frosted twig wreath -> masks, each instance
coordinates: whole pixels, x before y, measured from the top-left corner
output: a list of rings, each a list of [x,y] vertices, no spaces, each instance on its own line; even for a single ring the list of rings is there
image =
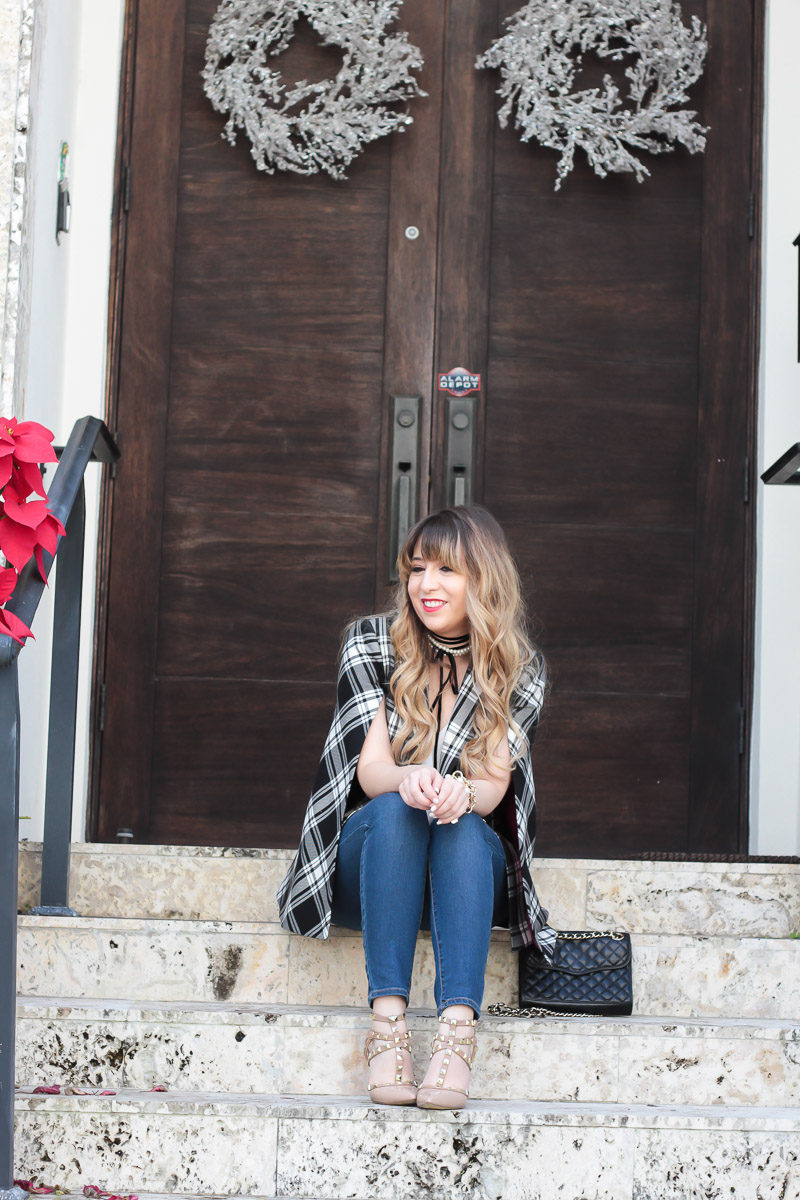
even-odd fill
[[[684,26],[679,4],[672,0],[531,0],[506,20],[507,30],[477,61],[475,66],[500,68],[501,85],[497,92],[505,101],[497,116],[505,128],[511,115],[524,143],[534,138],[544,146],[560,151],[555,190],[573,167],[576,147],[583,148],[594,171],[603,178],[608,172],[633,172],[640,183],[649,171],[632,150],[643,150],[655,153],[670,151],[678,141],[692,153],[704,150],[706,129],[697,122],[695,112],[680,107],[688,101],[687,90],[702,74],[707,48],[706,29],[695,16]],[[611,76],[604,76],[602,87],[573,91],[576,75],[586,50],[613,62],[634,56],[625,72],[629,90],[624,102]]]
[[[248,136],[257,167],[271,174],[277,169],[311,175],[323,170],[336,179],[345,178],[345,168],[367,143],[410,124],[413,118],[393,106],[423,94],[411,72],[424,64],[419,50],[408,42],[406,33],[387,33],[402,0],[222,0],[210,25],[203,76],[205,91],[216,111],[230,114],[222,135],[234,144],[238,128]],[[283,52],[291,42],[296,20],[304,16],[325,45],[340,47],[344,62],[335,78],[311,84],[303,80],[287,89],[279,72],[268,67],[268,59]]]

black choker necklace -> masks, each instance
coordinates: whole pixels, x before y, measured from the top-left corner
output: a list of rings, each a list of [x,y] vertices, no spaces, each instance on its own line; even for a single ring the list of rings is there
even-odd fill
[[[434,635],[428,632],[427,637],[430,644],[435,650],[442,653],[433,655],[437,659],[443,654],[461,656],[469,652],[471,647],[471,642],[469,633],[455,637],[446,637],[442,635]]]
[[[438,744],[441,731],[442,701],[445,690],[449,685],[453,693],[457,697],[459,689],[456,663],[455,658],[470,653],[471,646],[469,633],[455,637],[435,636],[428,631],[427,635],[428,641],[433,650],[433,660],[439,664],[439,690],[430,707],[437,714],[437,724],[433,755],[433,765],[437,767]],[[448,664],[448,672],[445,676],[445,659]]]

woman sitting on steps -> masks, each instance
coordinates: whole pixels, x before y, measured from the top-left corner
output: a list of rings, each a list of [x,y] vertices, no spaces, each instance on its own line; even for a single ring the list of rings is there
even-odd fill
[[[446,509],[422,519],[410,532],[398,557],[399,582],[393,613],[357,620],[346,633],[340,658],[336,709],[302,830],[300,847],[278,894],[282,926],[294,932],[326,938],[332,923],[362,930],[372,1022],[365,1049],[369,1065],[368,1091],[373,1102],[443,1109],[461,1108],[466,1102],[492,924],[510,927],[513,948],[535,942],[549,959],[556,937],[536,896],[531,875],[535,821],[530,745],[544,694],[543,663],[526,636],[518,575],[501,528],[487,511],[476,506]],[[440,1023],[429,1065],[419,1089],[414,1079],[405,1017],[418,929],[430,929],[436,966],[435,999]]]

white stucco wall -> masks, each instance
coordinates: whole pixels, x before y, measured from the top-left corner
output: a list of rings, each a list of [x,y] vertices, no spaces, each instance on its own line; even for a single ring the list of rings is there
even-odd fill
[[[64,444],[76,419],[87,414],[103,416],[110,237],[122,25],[125,0],[35,0],[25,207],[13,404],[19,418],[38,420],[54,431],[57,444]],[[52,619],[51,594],[46,595],[35,622],[36,641],[27,645],[20,656],[21,745],[22,757],[20,802],[21,836],[39,839],[42,831]],[[84,588],[73,833],[79,840],[84,837],[88,766],[88,732],[95,576],[99,467],[90,466],[87,472],[87,565]],[[70,230],[56,245],[55,228],[59,157],[62,140],[69,144],[69,189],[72,206]]]
[[[800,854],[800,487],[759,485],[755,700],[752,741],[751,802],[751,852],[765,854]],[[798,250],[791,244],[800,232],[800,75],[796,66],[800,41],[800,5],[797,0],[768,0],[767,28],[761,355],[759,379],[759,474],[800,439],[800,365],[797,360],[798,318]]]
[[[79,415],[102,414],[113,170],[124,0],[0,0],[0,66],[13,61],[20,18],[35,3],[35,26],[25,227],[13,391],[15,411],[50,425],[61,442]],[[800,853],[800,617],[800,488],[765,488],[759,483],[755,701],[753,717],[751,797],[751,853]],[[800,366],[797,362],[797,251],[790,245],[800,230],[800,156],[797,152],[800,88],[795,49],[800,45],[800,3],[796,0],[768,0],[762,315],[759,415],[759,473],[800,437]],[[22,659],[23,776],[21,836],[41,837],[50,645],[46,608],[37,618],[37,643],[26,647]],[[85,584],[74,837],[83,838],[87,776],[90,663],[94,593],[94,561],[89,553]],[[62,139],[70,142],[71,231],[57,248],[54,233],[58,152]],[[0,192],[10,177],[8,120],[13,104],[0,88]],[[98,469],[90,467],[87,547],[95,543]],[[1,272],[8,233],[2,226],[6,191],[0,197]]]

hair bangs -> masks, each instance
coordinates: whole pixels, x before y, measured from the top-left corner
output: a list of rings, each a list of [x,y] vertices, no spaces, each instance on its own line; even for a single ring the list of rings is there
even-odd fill
[[[420,529],[416,541],[412,544],[410,540],[405,545],[402,556],[402,565],[406,571],[410,571],[413,556],[417,550],[425,561],[437,561],[456,571],[462,571],[464,564],[463,550],[457,525],[452,519],[448,520],[445,513],[435,513],[425,520]]]

